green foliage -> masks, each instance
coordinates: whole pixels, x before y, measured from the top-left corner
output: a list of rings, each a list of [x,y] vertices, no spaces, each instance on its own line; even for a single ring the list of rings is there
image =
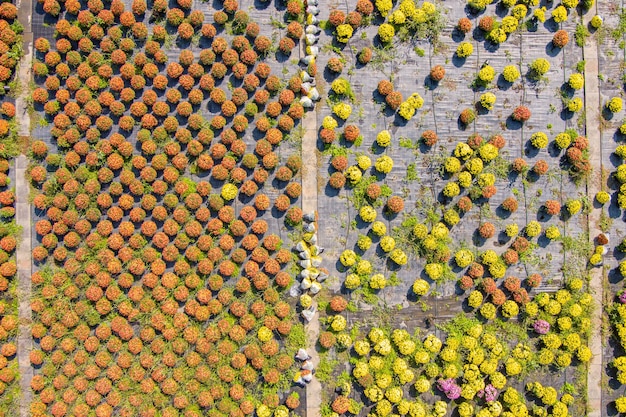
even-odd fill
[[[498,156],[490,162],[483,170],[482,172],[486,174],[493,174],[496,178],[500,179],[504,179],[508,178],[510,167],[509,162],[501,156]]]
[[[286,347],[291,351],[296,351],[300,348],[307,345],[305,329],[303,324],[297,323],[292,326],[291,330],[288,335],[285,342]]]
[[[410,149],[414,149],[416,148],[416,144],[414,143],[412,139],[404,137],[400,137],[399,140],[399,146],[403,148]]]
[[[413,181],[418,179],[418,175],[415,163],[410,163],[407,167],[406,180],[409,181]]]
[[[585,66],[585,62],[586,61],[582,60],[578,62],[577,61],[576,67],[576,71],[584,74]]]
[[[520,341],[524,341],[528,339],[528,334],[525,328],[517,323],[518,322],[496,319],[488,325],[487,328],[488,331],[494,331],[500,335],[502,340]]]
[[[406,19],[404,23],[398,26],[397,36],[401,41],[422,40],[428,40],[432,45],[437,45],[439,36],[445,27],[446,21],[441,7],[438,3],[430,2],[424,2],[421,8],[415,8],[412,1],[400,2],[399,11],[406,15]],[[420,54],[419,48],[415,48],[415,51],[418,56],[424,56]]]
[[[335,415],[337,413],[334,413],[332,409],[330,404],[326,402],[323,402],[320,407],[320,416],[323,417],[331,417]]]
[[[444,324],[436,326],[447,333],[449,337],[459,337],[463,335],[468,333],[469,329],[477,325],[480,325],[480,321],[463,313],[460,313],[448,321]]]
[[[0,237],[9,236],[13,236],[19,239],[21,237],[23,228],[14,221],[4,222],[0,223]]]
[[[328,352],[320,353],[320,362],[315,375],[318,380],[323,383],[329,382],[332,376],[333,370],[338,366],[339,362],[337,359],[331,358]]]
[[[622,40],[624,36],[625,34],[626,36],[626,9],[622,8],[619,13],[619,20],[617,26],[615,27],[611,33],[612,38],[616,41]]]
[[[574,36],[576,45],[582,48],[590,34],[587,28],[584,24],[580,23],[578,24],[577,24]]]
[[[359,210],[362,207],[370,204],[367,198],[366,190],[368,186],[376,181],[376,177],[367,175],[362,177],[361,181],[352,188],[352,192],[349,198],[355,209]],[[376,207],[380,207],[382,203],[379,198],[378,200],[372,203]]]
[[[337,156],[347,156],[348,154],[348,150],[344,147],[340,146],[336,144],[327,144],[324,149],[323,152],[324,155],[327,155],[332,157]]]

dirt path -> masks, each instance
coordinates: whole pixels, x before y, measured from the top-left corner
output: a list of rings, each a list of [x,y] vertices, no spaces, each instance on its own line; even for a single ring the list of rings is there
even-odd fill
[[[312,110],[306,113],[303,119],[303,125],[305,132],[302,141],[302,157],[303,161],[302,178],[302,209],[304,213],[316,211],[318,206],[317,159],[317,116],[316,111]],[[313,378],[306,388],[307,417],[320,417],[321,393],[321,385],[317,378]],[[319,361],[319,356],[314,348],[318,338],[320,329],[319,317],[319,313],[316,313],[313,319],[305,327],[305,331],[307,336],[308,352],[312,357],[313,364],[317,368]],[[316,305],[315,299],[313,304]]]
[[[594,38],[585,43],[583,50],[583,55],[585,62],[585,100],[586,122],[586,135],[589,141],[589,154],[591,165],[593,169],[592,175],[588,178],[587,189],[587,194],[590,200],[594,202],[595,194],[601,190],[602,172],[602,146],[600,128],[601,107],[598,78],[598,45]],[[603,307],[603,268],[595,268],[591,270],[590,289],[596,301],[596,307],[592,314],[591,334],[589,343],[593,356],[588,369],[587,390],[587,401],[588,417],[600,417],[602,413],[602,391],[601,384],[603,372],[602,339],[601,330]],[[594,208],[589,215],[589,239],[593,240],[600,232],[598,227],[601,213],[601,208]],[[596,5],[583,17],[583,22],[586,26],[596,13]]]

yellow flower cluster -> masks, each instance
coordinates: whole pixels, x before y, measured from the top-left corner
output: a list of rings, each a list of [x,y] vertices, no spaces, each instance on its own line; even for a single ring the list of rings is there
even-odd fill
[[[511,16],[518,20],[518,21],[522,19],[526,16],[528,12],[528,8],[523,4],[518,4],[513,7],[513,8],[511,12]]]
[[[228,183],[223,186],[221,191],[221,195],[224,200],[229,201],[234,200],[238,193],[238,189],[235,185]]]
[[[516,317],[519,313],[519,307],[517,303],[512,300],[508,300],[503,304],[502,309],[502,314],[505,318],[509,318]]]
[[[272,414],[272,412],[268,406],[264,404],[259,404],[257,407],[256,411],[256,415],[259,417],[270,417]]]
[[[534,237],[538,236],[541,232],[542,228],[541,229],[541,224],[537,221],[533,220],[528,223],[525,229],[525,232],[528,237]]]
[[[413,284],[412,289],[415,294],[419,296],[421,296],[426,295],[430,288],[430,286],[427,281],[426,281],[422,279],[417,279]]]
[[[359,260],[357,264],[356,265],[356,272],[357,274],[362,276],[369,275],[372,271],[372,266],[370,262],[366,260]]]
[[[465,167],[471,175],[477,175],[482,171],[484,166],[483,161],[479,158],[472,158],[466,163]],[[497,148],[493,147],[493,148],[485,148],[481,155],[485,161],[491,160],[497,157],[498,153]],[[495,148],[495,156],[492,149]]]
[[[486,84],[487,83],[492,82],[495,77],[495,69],[490,65],[485,65],[479,70],[478,74],[478,78],[481,82]]]
[[[263,342],[267,342],[273,338],[273,334],[271,330],[267,327],[265,326],[261,326],[258,331],[257,334],[259,341]]]
[[[461,159],[466,159],[473,155],[473,151],[472,149],[467,143],[461,142],[456,145],[454,152],[454,156]]]
[[[555,139],[555,143],[558,148],[561,149],[566,149],[571,143],[571,136],[567,133],[563,132],[556,135]]]
[[[371,231],[377,236],[383,236],[386,234],[387,230],[386,226],[383,222],[379,221],[375,221],[372,225]]]
[[[376,139],[376,143],[381,147],[386,147],[390,145],[391,141],[391,133],[387,130],[383,130],[377,134]]]
[[[549,141],[547,135],[543,132],[536,132],[532,134],[530,139],[531,143],[534,147],[539,149],[543,149],[547,147]]]
[[[393,4],[391,0],[376,0],[375,4],[378,11],[383,17],[387,16],[388,14],[392,9],[393,8]]]
[[[583,88],[584,86],[584,77],[582,74],[578,73],[574,73],[570,75],[568,80],[568,84],[571,88],[575,90],[579,90]]]
[[[344,78],[337,78],[337,79],[333,81],[331,85],[331,89],[335,94],[339,95],[343,95],[347,93],[350,87],[349,81]],[[328,128],[332,129],[336,128],[337,124],[338,123],[331,118],[334,122],[334,126]],[[324,120],[325,121],[326,117]]]
[[[460,222],[460,217],[456,210],[452,208],[445,211],[443,218],[444,220],[449,226],[454,226]]]
[[[480,97],[480,104],[484,109],[488,110],[492,110],[496,101],[496,95],[490,92],[486,92],[488,93],[483,93]]]
[[[352,36],[353,34],[353,28],[351,25],[347,24],[342,24],[337,27],[336,31],[337,39],[340,43],[347,43]]]
[[[502,30],[507,34],[509,34],[513,32],[517,29],[518,25],[518,19],[517,19],[513,16],[507,16],[502,19],[502,20],[500,28]]]
[[[358,288],[361,284],[361,282],[360,278],[357,274],[351,273],[353,274],[348,274],[344,282],[344,286],[348,289],[352,290]]]
[[[382,155],[384,156],[381,156],[376,160],[375,165],[376,170],[384,174],[390,173],[393,167],[393,162],[392,158],[386,155]]]
[[[344,266],[349,267],[355,265],[356,262],[358,258],[355,252],[349,249],[345,249],[340,256],[340,261]]]
[[[582,100],[580,97],[576,97],[568,101],[567,106],[568,111],[575,113],[581,111],[584,105]]]
[[[487,35],[488,40],[492,41],[493,43],[498,44],[505,42],[507,38],[507,33],[502,26],[498,27],[497,27],[490,31]]]
[[[382,43],[390,43],[393,38],[395,34],[395,30],[393,26],[392,25],[387,23],[384,23],[379,26],[378,31],[378,35]]]
[[[537,58],[531,63],[530,68],[532,72],[534,77],[538,78],[544,75],[549,71],[551,66],[548,60],[544,58]],[[563,6],[558,6],[561,7]]]
[[[470,56],[473,52],[473,46],[471,43],[467,42],[463,42],[457,47],[456,54],[459,58],[466,58]]]
[[[359,340],[355,342],[353,347],[354,347],[355,352],[360,356],[366,356],[370,351],[371,347],[368,341],[366,340]]]
[[[560,5],[559,6],[555,8],[552,12],[552,17],[556,23],[561,23],[567,20],[568,14],[567,10],[564,6]]]
[[[458,174],[458,183],[460,187],[467,188],[471,185],[472,181],[472,174],[468,171],[464,171]]]
[[[468,6],[478,11],[482,11],[483,10],[493,1],[491,0],[468,0]]]
[[[331,316],[332,320],[330,322],[331,329],[336,332],[340,332],[344,330],[346,327],[347,323],[345,317],[340,315],[334,315],[336,316]]]
[[[380,240],[379,244],[381,249],[385,252],[391,252],[395,247],[395,240],[393,237],[389,236],[385,236]]]
[[[363,251],[365,251],[369,249],[372,243],[372,241],[370,237],[365,235],[360,235],[357,240],[357,246]]]
[[[496,314],[496,308],[492,303],[488,302],[485,302],[480,309],[480,313],[484,318],[488,320],[492,320],[495,318]]]
[[[404,265],[408,262],[408,258],[405,252],[400,249],[396,248],[396,249],[392,250],[390,254],[390,259],[395,263],[400,266]]]
[[[608,110],[612,112],[613,113],[617,113],[621,111],[623,107],[623,102],[621,98],[617,97],[612,97],[609,101],[606,106]]]
[[[385,288],[387,284],[387,281],[383,274],[376,274],[371,277],[369,282],[369,286],[373,289],[379,290]]]
[[[505,234],[509,237],[511,238],[519,234],[519,227],[516,223],[512,223],[512,224],[507,225],[505,229]]]
[[[591,19],[590,23],[591,25],[594,29],[598,29],[602,26],[603,22],[603,21],[601,17],[597,15],[596,15]]]
[[[331,116],[325,116],[322,122],[322,127],[326,129],[332,130],[336,128],[338,125],[337,121]]]
[[[358,166],[351,166],[346,169],[344,175],[349,182],[353,185],[359,183],[362,178],[362,173]]]
[[[444,162],[444,168],[446,172],[451,173],[455,173],[460,171],[461,167],[461,163],[458,158],[454,157],[448,157]]]
[[[480,158],[485,162],[489,162],[496,158],[498,156],[499,152],[498,148],[495,146],[489,143],[488,143],[480,147],[479,152]],[[481,172],[480,171],[473,173],[475,174],[479,172]]]
[[[338,117],[343,120],[347,120],[351,114],[352,112],[352,108],[349,104],[345,103],[338,103],[334,105],[332,109],[334,114]]]
[[[546,16],[545,14],[547,10],[545,6],[544,7],[538,8],[534,10],[533,15],[540,23],[544,23],[546,20]]]
[[[460,194],[460,188],[458,184],[453,182],[447,183],[443,190],[443,194],[447,197],[452,198]]]
[[[371,167],[371,159],[366,155],[359,155],[356,160],[359,170],[360,168],[363,172]]]
[[[474,256],[471,251],[470,251],[466,249],[460,249],[455,255],[455,261],[458,266],[462,268],[464,268],[470,265],[474,260]]]
[[[427,263],[424,268],[425,272],[428,276],[430,278],[435,281],[439,279],[443,276],[443,266],[439,263]]]
[[[515,81],[520,78],[521,75],[516,65],[508,65],[506,66],[505,66],[502,73],[503,77],[506,81],[511,83]]]
[[[576,199],[574,200],[570,200],[566,202],[566,206],[568,211],[570,215],[574,215],[581,211],[582,207],[582,203],[580,199]]]
[[[559,230],[557,226],[551,225],[553,226],[549,226],[545,231],[545,234],[548,239],[553,240],[558,239],[561,235]]]
[[[595,198],[597,202],[603,205],[609,202],[611,197],[609,193],[605,191],[601,191],[597,193],[595,197]]]

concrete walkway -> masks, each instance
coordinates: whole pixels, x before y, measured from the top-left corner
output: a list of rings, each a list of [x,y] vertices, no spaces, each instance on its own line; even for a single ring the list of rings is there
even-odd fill
[[[28,198],[29,190],[29,185],[26,179],[26,171],[28,164],[27,156],[21,155],[15,159],[16,187],[16,222],[22,229],[22,234],[17,252],[19,316],[18,351],[18,360],[20,372],[20,387],[21,391],[20,404],[20,417],[29,417],[29,410],[32,399],[32,392],[30,388],[30,384],[33,374],[29,356],[32,349],[33,342],[31,333],[32,313],[30,305],[31,293],[31,209]]]
[[[32,317],[32,311],[30,306],[31,296],[32,250],[31,237],[31,207],[29,203],[30,186],[26,176],[26,170],[28,166],[28,160],[25,155],[21,155],[15,159],[16,197],[16,222],[22,229],[22,234],[17,252],[18,301],[19,301],[18,361],[20,373],[20,417],[29,417],[33,395],[30,385],[33,375],[33,369],[30,362],[30,353],[33,347],[33,342],[31,333]],[[28,106],[31,92],[29,86],[32,77],[31,70],[33,55],[32,10],[32,0],[17,0],[18,19],[25,29],[22,34],[24,54],[19,64],[17,78],[20,84],[20,94],[16,99],[16,117],[18,124],[18,133],[22,149],[28,141],[31,131],[30,113]]]
[[[305,132],[302,140],[301,151],[303,161],[302,176],[302,209],[304,213],[308,213],[317,211],[318,205],[318,186],[317,177],[318,173],[317,142],[317,115],[315,110],[307,111],[302,121]],[[320,417],[321,395],[321,384],[317,378],[313,378],[306,388],[306,395],[307,417]],[[318,367],[320,359],[315,347],[320,333],[319,313],[316,313],[314,317],[305,327],[305,332],[307,336],[308,352],[315,367]],[[317,309],[317,303],[314,298],[313,304]]]
[[[603,167],[602,158],[602,145],[600,128],[601,106],[598,77],[598,46],[595,39],[588,39],[583,48],[583,58],[585,62],[585,91],[586,135],[589,142],[589,157],[593,171],[587,182],[587,195],[592,202],[597,192],[601,191],[602,171]],[[588,417],[602,417],[602,393],[601,384],[603,373],[603,367],[602,336],[601,332],[603,309],[603,268],[592,268],[590,279],[590,289],[596,301],[595,306],[591,319],[591,332],[589,346],[593,354],[593,358],[588,368],[587,389],[587,403]],[[589,237],[591,241],[601,232],[598,226],[600,220],[601,208],[594,208],[588,217]],[[586,26],[596,13],[596,5],[583,17],[583,22]]]
[[[30,135],[31,129],[31,124],[28,106],[31,92],[29,86],[32,76],[31,69],[33,57],[33,36],[31,24],[32,4],[32,0],[17,0],[18,18],[25,30],[22,34],[24,55],[20,61],[18,68],[17,78],[21,85],[21,93],[16,99],[15,105],[16,107],[16,117],[18,124],[18,135],[22,138]]]

